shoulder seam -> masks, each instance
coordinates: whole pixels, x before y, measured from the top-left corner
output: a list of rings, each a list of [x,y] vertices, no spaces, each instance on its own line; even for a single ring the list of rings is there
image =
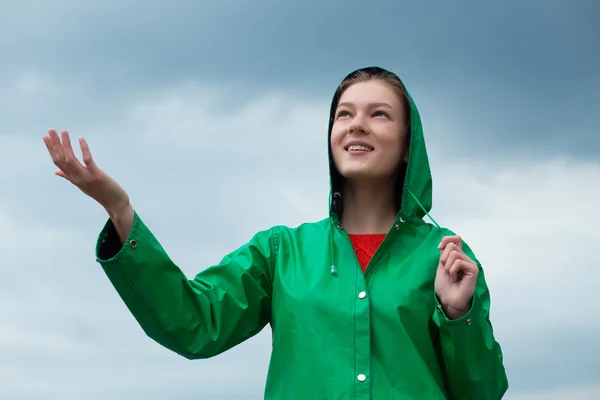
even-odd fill
[[[271,228],[271,233],[270,238],[272,249],[270,259],[270,264],[271,282],[273,282],[275,275],[275,271],[280,247],[281,237],[280,226],[275,226]]]

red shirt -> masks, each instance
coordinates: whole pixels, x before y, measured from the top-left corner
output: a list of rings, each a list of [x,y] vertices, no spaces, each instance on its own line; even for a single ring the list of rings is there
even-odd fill
[[[356,255],[363,272],[366,270],[368,264],[378,248],[386,236],[386,234],[348,234],[352,244]]]

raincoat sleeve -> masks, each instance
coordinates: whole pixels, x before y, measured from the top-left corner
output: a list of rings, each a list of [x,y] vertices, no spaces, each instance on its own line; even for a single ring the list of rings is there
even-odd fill
[[[490,295],[481,266],[468,246],[463,243],[463,251],[478,264],[480,271],[475,293],[470,310],[461,318],[451,321],[445,314],[439,300],[436,295],[436,309],[433,315],[433,321],[439,328],[438,347],[439,355],[442,359],[450,395],[449,399],[456,400],[500,400],[508,389],[508,382],[503,363],[503,355],[499,343],[495,340],[491,323],[489,318],[490,308]]]
[[[261,331],[270,320],[271,308],[271,267],[274,256],[273,229],[257,233],[248,243],[224,257],[219,264],[205,269],[189,281],[180,269],[169,257],[158,241],[136,213],[133,227],[123,246],[110,219],[100,234],[96,247],[96,257],[110,281],[129,310],[148,336],[163,346],[189,359],[207,358],[220,354]]]

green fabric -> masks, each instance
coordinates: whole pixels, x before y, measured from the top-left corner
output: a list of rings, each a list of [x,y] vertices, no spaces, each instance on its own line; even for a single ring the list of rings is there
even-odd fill
[[[396,221],[363,274],[347,235],[334,212],[326,219],[294,228],[279,226],[257,233],[249,242],[189,280],[173,262],[137,213],[131,234],[122,247],[109,220],[101,233],[96,247],[97,259],[128,308],[148,336],[167,348],[189,359],[200,359],[215,356],[253,336],[270,323],[273,333],[273,346],[264,399],[306,400],[313,399],[418,399],[499,400],[508,388],[500,346],[495,340],[489,319],[490,299],[482,270],[470,312],[461,319],[449,320],[444,314],[434,292],[434,280],[440,254],[437,247],[443,236],[452,232],[424,222],[422,218],[431,208],[432,182],[419,114],[411,98],[411,143],[402,206]],[[463,250],[473,259],[477,260],[466,243]]]

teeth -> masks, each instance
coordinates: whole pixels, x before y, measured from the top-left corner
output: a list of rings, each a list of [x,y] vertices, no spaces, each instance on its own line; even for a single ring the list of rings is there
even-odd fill
[[[371,149],[365,146],[359,145],[352,145],[348,147],[349,152],[350,151],[371,151]]]

